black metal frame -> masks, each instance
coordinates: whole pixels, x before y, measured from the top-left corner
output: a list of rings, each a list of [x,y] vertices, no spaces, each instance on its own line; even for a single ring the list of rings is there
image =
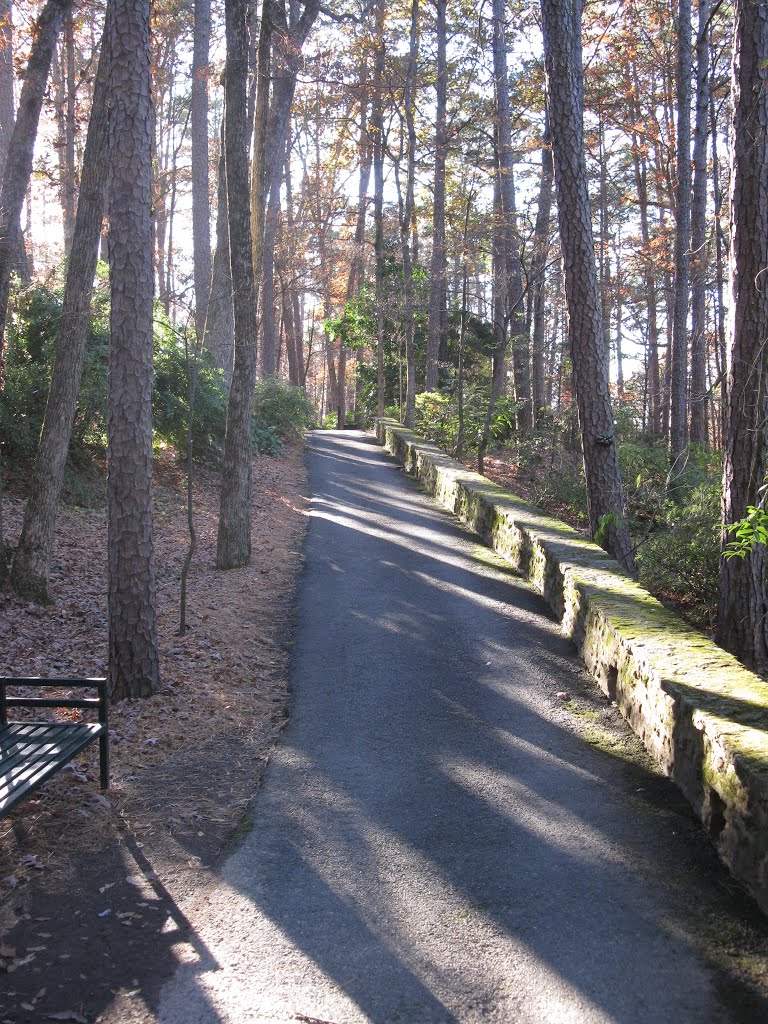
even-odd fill
[[[0,736],[11,727],[6,713],[9,707],[48,708],[64,708],[96,711],[98,715],[98,727],[85,745],[98,737],[100,757],[100,785],[102,790],[109,789],[109,764],[108,701],[107,680],[103,678],[53,678],[31,677],[0,677]],[[93,689],[97,691],[97,697],[24,697],[7,695],[7,687],[24,687],[73,688]],[[81,750],[81,745],[68,756],[51,758],[51,769],[27,791],[31,792],[59,770]],[[54,726],[63,733],[74,727],[64,722]],[[5,810],[10,809],[11,803]]]

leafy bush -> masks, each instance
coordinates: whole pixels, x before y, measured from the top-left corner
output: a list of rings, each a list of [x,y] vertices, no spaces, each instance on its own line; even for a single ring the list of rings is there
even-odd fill
[[[185,456],[187,447],[189,399],[189,369],[182,339],[170,326],[162,321],[156,322],[154,366],[155,374],[153,394],[153,422],[155,436],[176,448],[180,455]],[[210,354],[204,350],[197,359],[194,410],[192,421],[192,450],[194,460],[213,465],[218,464],[222,451],[226,424],[227,394],[223,374],[214,364]]]
[[[696,486],[681,505],[667,498],[658,513],[658,526],[638,548],[637,559],[641,583],[658,596],[673,599],[688,620],[701,628],[712,628],[716,618],[720,537],[720,492],[718,482],[713,480]]]
[[[303,390],[278,377],[270,377],[257,383],[255,392],[254,409],[254,435],[260,431],[272,431],[275,437],[283,441],[301,438],[305,430],[315,427],[315,410]],[[263,451],[258,446],[256,450]]]

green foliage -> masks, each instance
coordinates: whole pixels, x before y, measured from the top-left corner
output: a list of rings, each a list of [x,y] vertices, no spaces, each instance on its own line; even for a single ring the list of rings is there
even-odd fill
[[[5,379],[0,414],[0,443],[9,462],[31,460],[35,454],[44,417],[61,314],[61,298],[59,292],[42,283],[17,291],[12,297],[6,356]],[[101,446],[105,435],[106,371],[108,332],[104,293],[97,288],[94,298],[94,312],[87,337],[83,375],[70,448],[71,457],[82,463],[92,445]]]
[[[9,325],[3,400],[0,404],[0,443],[9,466],[28,464],[35,456],[46,406],[61,312],[60,291],[40,283],[15,293]],[[70,448],[70,462],[82,469],[106,447],[107,366],[109,330],[108,289],[97,287],[94,293],[81,386]],[[154,371],[153,412],[155,441],[175,448],[181,456],[186,453],[189,403],[189,368],[183,333],[170,324],[158,307],[154,330]],[[314,410],[302,390],[274,377],[256,385],[253,434],[254,451],[277,456],[284,440],[297,437],[314,422]],[[192,441],[194,459],[214,466],[220,461],[225,433],[227,393],[223,376],[205,351],[197,359]],[[195,353],[195,336],[188,337],[190,353]]]
[[[255,450],[264,454],[278,455],[280,442],[299,439],[305,431],[315,426],[315,410],[303,390],[278,377],[270,377],[257,383],[254,401],[254,419],[253,438]]]
[[[746,516],[734,523],[729,525],[725,528],[734,537],[728,543],[723,554],[725,558],[739,557],[744,558],[755,546],[768,544],[768,513],[763,506],[748,506]]]
[[[153,396],[154,437],[174,447],[180,455],[186,455],[188,427],[189,397],[189,365],[183,337],[160,316],[155,320],[154,343],[155,378]],[[208,352],[204,350],[197,359],[192,436],[193,459],[211,465],[218,464],[222,453],[226,422],[227,394],[223,374],[214,364]],[[188,339],[190,364],[194,356],[195,337],[191,334]]]
[[[720,542],[720,492],[718,479],[696,485],[681,504],[667,498],[657,511],[655,528],[638,548],[637,557],[640,580],[651,592],[663,598],[673,599],[691,622],[705,628],[713,626],[716,614]]]

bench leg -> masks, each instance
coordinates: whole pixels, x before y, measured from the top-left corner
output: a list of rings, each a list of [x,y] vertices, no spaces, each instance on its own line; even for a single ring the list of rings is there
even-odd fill
[[[107,733],[103,733],[99,738],[100,754],[100,786],[103,791],[109,789],[109,739]]]

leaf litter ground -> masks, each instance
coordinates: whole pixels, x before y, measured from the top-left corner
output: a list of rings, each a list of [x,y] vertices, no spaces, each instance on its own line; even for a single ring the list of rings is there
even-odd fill
[[[279,459],[260,457],[254,461],[253,558],[248,568],[222,573],[214,569],[219,479],[215,473],[199,470],[195,486],[195,523],[199,544],[190,576],[186,636],[177,635],[180,573],[187,545],[184,474],[168,456],[156,462],[155,514],[162,690],[149,700],[125,701],[111,708],[112,787],[106,795],[98,790],[98,749],[94,746],[0,822],[0,976],[0,1021],[150,1021],[157,989],[176,964],[181,949],[195,942],[182,912],[185,899],[205,885],[217,859],[247,821],[247,809],[287,714],[290,634],[295,589],[302,562],[301,550],[306,527],[306,475],[301,447],[293,447]],[[103,509],[66,506],[59,512],[50,607],[37,607],[6,593],[0,594],[0,675],[93,676],[105,674],[107,653],[106,526]],[[21,524],[22,502],[7,498],[5,512],[8,541],[13,542]]]

